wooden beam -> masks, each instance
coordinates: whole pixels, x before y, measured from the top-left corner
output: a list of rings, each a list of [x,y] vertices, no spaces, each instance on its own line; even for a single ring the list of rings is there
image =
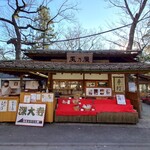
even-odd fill
[[[83,73],[83,88],[81,89],[83,89],[82,93],[85,93],[86,91],[86,86],[85,77],[85,73]]]
[[[24,74],[20,75],[20,88],[21,92],[24,90],[23,87],[24,89],[23,78],[24,75],[22,75]]]
[[[139,74],[136,74],[136,79],[137,93],[137,98],[139,106],[139,118],[141,118],[141,109],[142,107],[140,99],[140,94],[139,81]]]
[[[48,73],[48,77],[47,86],[50,93],[53,89],[53,74],[52,73]]]

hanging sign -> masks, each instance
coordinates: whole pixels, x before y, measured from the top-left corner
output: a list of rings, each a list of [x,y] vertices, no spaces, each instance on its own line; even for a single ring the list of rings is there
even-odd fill
[[[90,53],[81,53],[77,52],[79,53],[68,52],[67,55],[67,63],[73,64],[77,64],[81,63],[79,64],[86,63],[92,63],[93,61],[93,53],[88,52]]]

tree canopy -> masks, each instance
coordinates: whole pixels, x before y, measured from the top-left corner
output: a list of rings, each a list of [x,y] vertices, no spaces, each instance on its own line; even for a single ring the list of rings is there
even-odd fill
[[[135,47],[141,49],[145,46],[142,42],[143,42],[142,39],[145,34],[145,28],[143,24],[147,23],[147,22],[149,19],[150,12],[149,9],[148,0],[107,0],[111,5],[112,6],[117,8],[121,10],[122,13],[120,13],[121,19],[120,19],[122,24],[129,24],[130,22],[129,30],[128,32],[127,28],[119,31],[119,33],[117,33],[118,37],[120,37],[121,40],[120,41],[124,42],[126,45],[126,50],[131,50]]]
[[[53,21],[51,22],[50,23],[49,20],[51,20],[50,11],[48,7],[44,6],[41,6],[37,9],[41,10],[37,13],[39,14],[34,18],[35,25],[33,25],[37,28],[39,28],[45,31],[41,32],[39,31],[35,31],[35,33],[33,33],[32,42],[37,43],[31,47],[33,48],[31,49],[40,49],[44,50],[45,49],[49,49],[51,44],[51,40],[55,37],[54,28],[53,28],[54,26]],[[49,23],[50,24],[47,23],[49,22]],[[46,25],[48,24],[48,26]]]
[[[7,44],[13,44],[15,48],[15,58],[17,59],[21,59],[21,53],[22,45],[36,45],[36,41],[33,42],[31,38],[34,32],[37,31],[43,33],[41,35],[46,37],[48,35],[46,35],[50,29],[50,24],[58,22],[65,19],[69,19],[68,20],[72,18],[72,16],[67,14],[69,11],[71,15],[72,13],[70,11],[75,9],[76,5],[67,5],[68,0],[64,0],[60,7],[55,14],[56,15],[51,16],[47,15],[46,17],[45,13],[47,13],[48,9],[46,9],[48,5],[52,0],[46,0],[48,1],[43,0],[39,2],[40,1],[32,0],[6,0],[3,5],[7,6],[2,8],[4,8],[3,13],[1,13],[0,21],[3,28],[5,28],[5,32],[7,32],[7,35],[9,39],[7,40]],[[33,19],[36,17],[44,17],[41,15],[45,15],[43,20],[39,18],[40,19]],[[40,20],[41,24],[39,25],[38,26]],[[5,13],[8,12],[9,10],[9,13]]]

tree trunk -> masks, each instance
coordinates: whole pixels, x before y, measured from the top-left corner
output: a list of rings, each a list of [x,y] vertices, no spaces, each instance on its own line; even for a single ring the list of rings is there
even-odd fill
[[[21,58],[21,45],[18,41],[17,39],[17,43],[13,46],[15,46],[15,58],[16,60],[20,60]]]
[[[132,14],[130,15],[133,21],[130,29],[129,38],[128,45],[126,49],[126,50],[130,51],[128,50],[132,50],[134,42],[134,38],[136,27],[139,21],[139,19],[145,7],[148,0],[145,0],[141,1],[139,10],[136,14],[135,17],[134,17],[129,8],[127,2],[126,3],[126,7],[128,11],[129,14]]]
[[[12,22],[13,22],[16,35],[17,39],[16,37],[16,42],[14,43],[15,49],[15,58],[16,60],[20,60],[21,58],[21,33],[17,24],[14,16],[12,16]]]
[[[132,50],[133,45],[134,43],[134,39],[135,31],[137,23],[138,22],[134,21],[131,26],[129,34],[129,38],[128,43],[126,50],[128,51]]]

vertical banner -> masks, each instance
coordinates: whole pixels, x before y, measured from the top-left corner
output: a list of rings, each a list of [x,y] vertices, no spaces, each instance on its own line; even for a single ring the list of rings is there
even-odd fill
[[[17,101],[15,100],[9,100],[8,111],[11,112],[16,112],[17,110]]]
[[[43,126],[44,122],[45,112],[46,108],[46,104],[24,104],[20,103],[18,109],[18,111],[16,121],[16,125],[20,125],[33,126]]]
[[[7,100],[0,100],[0,112],[7,112],[7,108],[8,102]]]
[[[122,77],[114,77],[114,88],[115,92],[120,92],[120,93],[124,92],[125,85],[124,80],[124,78]]]

